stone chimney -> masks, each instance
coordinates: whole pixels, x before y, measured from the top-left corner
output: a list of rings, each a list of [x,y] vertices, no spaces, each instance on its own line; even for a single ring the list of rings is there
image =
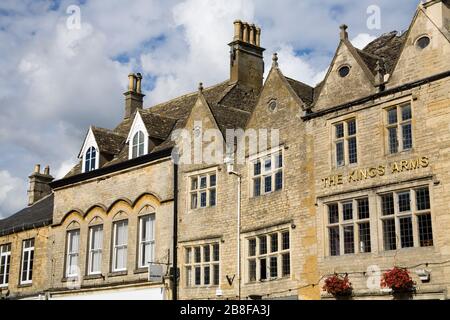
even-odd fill
[[[229,45],[231,48],[230,82],[239,84],[247,87],[251,89],[260,90],[263,84],[264,66],[263,53],[265,49],[261,47],[261,29],[253,24],[249,24],[238,20],[234,22],[234,39]]]
[[[137,109],[143,109],[143,99],[145,95],[142,92],[142,75],[139,73],[136,74],[132,73],[128,75],[129,79],[128,91],[124,93],[125,97],[125,119],[132,117],[135,113]]]
[[[29,177],[28,201],[28,205],[30,206],[43,198],[48,195],[52,192],[50,185],[49,185],[54,179],[50,174],[50,169],[48,165],[45,169],[43,173],[40,173],[41,167],[38,163],[35,167],[34,171]]]
[[[423,1],[422,5],[426,13],[431,20],[448,36],[450,35],[450,0],[431,0],[427,1]]]

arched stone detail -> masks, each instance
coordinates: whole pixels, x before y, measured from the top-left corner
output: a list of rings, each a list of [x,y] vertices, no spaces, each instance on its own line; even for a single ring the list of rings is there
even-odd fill
[[[125,211],[121,210],[114,214],[114,215],[112,219],[112,221],[118,221],[128,219],[128,215]]]

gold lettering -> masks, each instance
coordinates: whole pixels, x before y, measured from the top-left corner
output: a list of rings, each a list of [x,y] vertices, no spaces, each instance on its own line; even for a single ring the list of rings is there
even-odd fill
[[[412,160],[409,162],[409,166],[410,170],[414,170],[418,168],[419,166],[419,159],[415,159],[417,160]]]
[[[339,185],[343,185],[343,175],[338,175],[337,178],[337,184]]]
[[[380,167],[379,165],[378,172],[379,176],[384,176],[386,171],[386,167],[381,165]]]
[[[401,163],[401,170],[400,170],[401,172],[408,171],[409,169],[408,165],[408,161],[402,160]]]
[[[358,180],[358,173],[356,170],[352,172],[349,176],[348,180],[350,183],[353,182],[357,182]]]
[[[399,166],[397,162],[394,162],[392,166],[392,173],[399,173],[400,171]]]
[[[420,164],[423,168],[427,168],[429,165],[429,158],[427,157],[422,157],[420,160]]]
[[[370,168],[368,173],[370,178],[375,178],[377,175],[377,169],[375,168]]]
[[[360,180],[367,179],[367,169],[363,169],[365,170],[360,170],[359,172]]]

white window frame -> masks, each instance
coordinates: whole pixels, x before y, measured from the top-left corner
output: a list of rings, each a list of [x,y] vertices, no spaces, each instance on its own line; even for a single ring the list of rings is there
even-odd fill
[[[352,255],[374,252],[374,242],[372,238],[372,224],[371,219],[373,214],[371,211],[370,201],[371,201],[370,197],[368,195],[355,198],[330,202],[325,204],[326,237],[327,255],[331,257],[347,256]],[[369,223],[369,238],[371,246],[370,251],[362,250],[360,240],[360,225]],[[330,229],[339,227],[339,255],[331,255],[330,236]],[[354,248],[353,253],[345,253],[345,237],[344,233],[345,227],[349,227],[353,225],[353,236]],[[368,202],[369,218],[359,219],[358,202],[362,200],[367,200]],[[338,206],[338,222],[334,223],[330,223],[329,216],[329,206],[336,205]],[[351,203],[352,205],[352,219],[344,220],[344,205]]]
[[[433,222],[431,188],[427,185],[423,186],[420,186],[380,193],[379,196],[379,205],[380,211],[379,215],[380,219],[382,247],[385,252],[400,250],[406,250],[412,248],[433,248],[435,245],[435,234],[436,234]],[[420,241],[419,223],[418,216],[430,215],[432,226],[432,237],[433,245],[427,246],[421,246]],[[400,220],[403,218],[408,218],[411,217],[412,227],[413,246],[409,247],[402,247],[401,238],[401,231]],[[394,220],[395,226],[396,246],[396,250],[387,250],[385,246],[384,223],[382,223],[387,220]],[[417,197],[416,192],[422,189],[428,189],[430,206],[430,209],[420,210],[417,209]],[[394,203],[394,215],[383,215],[382,197],[393,193]],[[399,194],[403,194],[405,193],[409,193],[410,201],[410,211],[399,212]]]
[[[246,279],[247,283],[252,283],[272,281],[292,278],[292,259],[291,255],[292,241],[292,233],[290,229],[287,228],[267,233],[256,234],[246,238]],[[289,275],[283,275],[283,255],[289,255]],[[272,278],[271,274],[271,258],[277,258],[277,276]],[[250,264],[253,260],[255,262],[256,272],[256,278],[251,280],[250,269]],[[261,261],[266,260],[266,279],[261,279]],[[283,249],[283,236],[286,232],[289,236],[289,249]],[[277,236],[277,242],[278,246],[277,250],[272,252],[271,243],[272,236]],[[255,240],[256,247],[255,254],[251,255],[249,248],[250,241]],[[261,254],[261,239],[266,238],[266,252]]]
[[[358,122],[355,117],[351,117],[335,123],[332,125],[333,135],[333,143],[334,163],[335,168],[339,168],[350,165],[357,165],[359,160],[358,135]],[[351,138],[356,140],[356,162],[350,163],[350,142]],[[337,146],[339,143],[343,143],[343,162],[338,164],[337,153]],[[355,122],[355,130],[356,130],[355,134],[349,135],[349,123],[353,121]],[[343,125],[343,133],[344,133],[343,137],[337,137],[337,125]]]
[[[120,272],[127,271],[127,265],[128,259],[126,259],[124,268],[117,268],[116,262],[117,254],[117,250],[120,249],[126,249],[126,255],[124,256],[128,257],[128,229],[129,225],[128,224],[128,220],[122,220],[120,221],[115,221],[113,224],[113,241],[112,270],[114,272]],[[126,224],[127,236],[126,242],[123,244],[118,244],[116,243],[117,239],[117,229],[119,224]]]
[[[185,285],[186,288],[191,288],[208,287],[206,288],[216,287],[220,286],[221,270],[220,263],[221,265],[221,247],[219,242],[213,242],[209,243],[205,243],[194,245],[184,247],[184,263]],[[200,262],[197,262],[195,258],[195,248],[200,248]],[[209,267],[209,284],[205,284],[205,268]],[[214,268],[218,268],[219,275],[218,278],[218,283],[214,283]],[[196,284],[196,268],[200,268],[200,284]],[[206,261],[205,256],[205,247],[209,247],[209,261]],[[218,260],[214,260],[214,247],[217,246],[218,250]]]
[[[34,263],[35,240],[34,238],[30,238],[32,239],[23,240],[22,245],[22,258],[21,262],[20,283],[21,285],[25,285],[32,284],[32,274]],[[29,247],[25,247],[28,241],[32,241],[33,245]],[[25,254],[28,254],[28,259],[27,264],[25,267]],[[26,271],[26,280],[23,280],[23,272]],[[33,259],[31,259],[31,255],[33,255]],[[30,275],[31,272],[31,277]]]
[[[188,199],[189,206],[189,210],[193,211],[194,210],[217,207],[218,197],[218,176],[217,171],[207,171],[202,173],[198,173],[194,175],[189,176],[188,180],[189,200]],[[211,207],[211,193],[215,190],[215,204]],[[206,195],[206,205],[202,207],[201,197],[204,192]],[[211,185],[211,179],[212,175],[216,177],[215,185]],[[201,186],[201,181],[204,177],[206,180],[206,186],[204,187]],[[195,195],[197,200],[196,206],[194,206],[193,199]],[[193,188],[193,184],[196,179],[196,189]]]
[[[138,268],[147,268],[150,263],[154,263],[155,257],[155,242],[156,220],[156,214],[148,214],[139,217],[139,241]],[[151,232],[153,237],[149,240],[143,239],[143,232],[144,224],[146,219],[150,219],[152,231]],[[144,246],[150,245],[151,249],[150,260],[152,261],[146,261],[143,265],[142,260],[143,262]]]
[[[80,254],[81,233],[81,229],[73,229],[75,230],[71,230],[67,231],[66,254],[66,269],[65,274],[67,278],[71,278],[78,277],[80,276],[79,272]],[[71,251],[73,236],[74,234],[78,234],[78,246],[77,244],[78,250],[76,251]],[[77,264],[72,265],[73,259],[76,258]],[[75,272],[71,271],[75,270]]]
[[[126,142],[128,143],[129,149],[129,153],[128,157],[130,160],[133,159],[133,146],[134,138],[138,132],[142,132],[144,136],[143,145],[144,143],[144,148],[143,155],[139,154],[139,147],[137,151],[138,157],[148,154],[149,150],[149,134],[141,116],[139,110],[136,114],[134,119]]]
[[[79,155],[79,159],[81,159],[82,163],[82,171],[83,173],[87,173],[86,162],[86,158],[87,152],[90,148],[94,148],[96,151],[95,168],[89,171],[91,171],[99,169],[100,163],[100,154],[98,145],[95,139],[95,136],[93,132],[91,126],[88,133],[80,153]]]
[[[104,230],[103,225],[94,225],[89,228],[89,242],[88,263],[88,275],[98,275],[102,274],[102,269],[103,247],[103,242]],[[101,247],[99,248],[93,248],[93,237],[95,228],[97,232],[98,231],[100,230],[101,234],[101,242],[100,240]],[[95,254],[99,254],[100,258],[100,270],[93,270],[93,263],[94,259],[93,259]]]
[[[90,172],[98,169],[98,162],[99,154],[97,149],[93,146],[89,147],[91,148],[88,148],[84,155],[83,162],[84,169],[83,172]],[[88,161],[87,156],[88,158],[88,152],[91,151],[89,162],[89,166],[91,165],[92,161],[93,158],[95,162],[94,164],[94,167],[90,168],[88,168],[87,169],[86,164]],[[92,150],[95,151],[95,158],[92,157]]]
[[[385,126],[387,146],[387,155],[394,155],[398,154],[402,152],[410,151],[414,149],[414,143],[413,120],[414,117],[412,105],[410,102],[407,102],[392,106],[385,109]],[[411,148],[405,149],[404,147],[403,126],[410,125],[411,127]],[[391,152],[390,133],[390,129],[396,128],[397,148],[397,152]],[[411,113],[411,119],[403,120],[402,112],[404,108],[409,106]],[[389,112],[392,110],[396,110],[397,118],[397,122],[390,124],[389,121]]]
[[[12,244],[11,243],[7,243],[7,244],[0,245],[0,268],[1,266],[1,262],[4,258],[5,259],[4,266],[4,273],[2,276],[0,273],[0,288],[8,287],[9,283],[9,279],[11,267],[11,248]],[[8,281],[6,281],[6,278],[8,274]]]
[[[265,153],[255,156],[251,157],[249,162],[250,164],[249,172],[251,177],[250,182],[250,193],[252,198],[255,198],[273,193],[284,190],[285,186],[285,157],[284,153],[283,148],[280,147]],[[276,176],[280,171],[282,175],[282,189],[276,189]],[[265,191],[265,181],[266,177],[271,177],[271,190],[268,192]],[[260,193],[258,196],[255,192],[255,182],[258,178],[260,181]],[[259,175],[258,173],[256,176],[254,170],[255,164],[259,162],[261,166]],[[270,170],[266,170],[266,166],[265,165],[267,160],[271,160],[271,166]],[[277,167],[278,159],[279,154],[282,158],[282,165]]]

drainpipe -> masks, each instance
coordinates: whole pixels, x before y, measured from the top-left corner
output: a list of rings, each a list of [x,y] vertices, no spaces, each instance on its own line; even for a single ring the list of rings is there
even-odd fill
[[[233,166],[232,164],[228,164],[227,168],[228,174],[237,176],[238,180],[237,197],[237,265],[238,287],[238,299],[241,300],[241,241],[240,237],[241,233],[241,175],[233,171]]]
[[[172,297],[174,301],[178,301],[178,289],[177,284],[178,279],[177,276],[177,272],[178,268],[177,267],[178,263],[177,254],[178,232],[178,165],[174,162],[174,179],[173,184],[174,206],[173,229],[173,254],[172,289]]]

